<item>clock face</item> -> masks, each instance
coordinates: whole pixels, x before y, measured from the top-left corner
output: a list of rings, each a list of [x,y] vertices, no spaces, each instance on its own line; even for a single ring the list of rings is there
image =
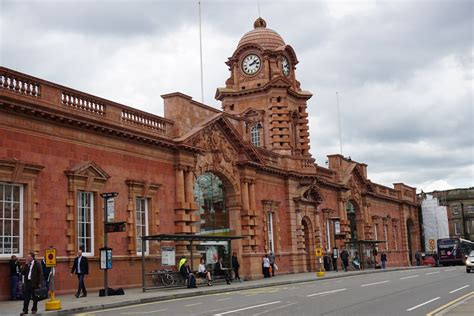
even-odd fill
[[[259,57],[257,55],[253,54],[248,54],[244,59],[242,63],[242,68],[245,74],[252,75],[256,73],[260,70],[261,66],[261,61]]]
[[[288,59],[285,57],[284,56],[282,62],[282,67],[283,73],[286,77],[287,76],[290,74],[290,65]]]

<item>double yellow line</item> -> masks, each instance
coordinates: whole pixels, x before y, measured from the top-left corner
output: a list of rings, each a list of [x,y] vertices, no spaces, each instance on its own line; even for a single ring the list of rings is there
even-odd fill
[[[425,315],[428,316],[434,316],[440,312],[457,303],[469,297],[469,296],[474,295],[474,291],[469,293],[468,293],[465,295],[454,300],[449,302],[446,304],[427,314]]]

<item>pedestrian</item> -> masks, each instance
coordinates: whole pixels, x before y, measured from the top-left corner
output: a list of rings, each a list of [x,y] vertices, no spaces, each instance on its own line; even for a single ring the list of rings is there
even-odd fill
[[[17,288],[20,275],[20,267],[18,259],[15,255],[12,255],[10,261],[10,283],[11,289],[10,296],[10,300],[16,300],[17,298]]]
[[[355,253],[352,263],[355,269],[357,270],[361,270],[361,266],[358,254],[358,252],[355,252]]]
[[[87,291],[85,286],[84,279],[85,275],[88,275],[89,269],[88,261],[87,257],[83,256],[83,248],[81,247],[78,252],[78,256],[75,258],[73,266],[71,270],[71,275],[75,273],[77,275],[78,281],[78,289],[76,294],[75,295],[76,298],[82,297],[86,297],[87,295]],[[80,296],[81,291],[82,291],[82,295]]]
[[[264,278],[270,278],[270,261],[267,254],[266,253],[262,260],[263,270]]]
[[[28,314],[30,300],[33,300],[33,305],[31,309],[32,314],[36,314],[38,301],[34,294],[35,290],[40,288],[40,285],[43,279],[41,266],[39,262],[35,259],[35,255],[33,252],[29,252],[26,259],[26,265],[22,268],[22,273],[25,279],[23,293],[24,298],[23,307],[23,312],[19,315],[24,315]]]
[[[205,264],[205,260],[203,256],[200,260],[200,264],[199,264],[197,276],[202,277],[200,278],[206,279],[207,283],[208,286],[212,286],[211,280],[212,281],[211,273],[208,271],[207,270]]]
[[[216,275],[223,275],[227,284],[230,285],[231,283],[230,276],[228,272],[228,269],[226,269],[223,262],[223,258],[222,257],[218,259],[218,261],[215,266],[214,273]]]
[[[349,263],[349,254],[347,250],[345,249],[343,249],[341,253],[341,258],[343,266],[344,271],[347,272],[348,267]]]
[[[234,277],[235,280],[240,280],[238,281],[242,282],[241,277],[240,279],[239,272],[240,264],[239,264],[236,252],[233,252],[232,259],[232,267],[234,271],[235,276]]]
[[[43,282],[44,286],[48,289],[49,292],[50,279],[52,271],[51,267],[47,267],[44,258],[41,261],[42,270],[43,276]]]
[[[188,263],[186,259],[185,259],[183,263],[182,263],[179,271],[180,273],[186,281],[187,287],[190,288],[195,288],[196,286],[195,278]],[[194,281],[193,283],[193,279],[194,277]]]
[[[275,258],[276,260],[275,256],[271,250],[269,253],[269,254],[268,258],[270,262],[271,269],[271,273],[274,278],[275,274],[275,269],[276,271],[275,267],[276,265],[275,262]]]
[[[385,252],[383,251],[382,250],[381,257],[381,263],[382,269],[385,269],[386,267],[387,256]]]
[[[419,266],[421,265],[421,255],[419,251],[416,251],[415,256],[416,261],[416,265]]]
[[[338,266],[337,262],[338,258],[338,250],[339,249],[335,248],[333,250],[333,258],[332,262],[333,266],[333,270],[337,272],[338,270]]]

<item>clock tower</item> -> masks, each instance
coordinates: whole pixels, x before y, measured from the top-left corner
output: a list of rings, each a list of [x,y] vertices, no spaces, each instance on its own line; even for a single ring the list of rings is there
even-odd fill
[[[300,84],[296,79],[296,66],[298,62],[296,55],[292,47],[286,44],[281,36],[276,32],[266,27],[266,21],[259,17],[254,23],[254,29],[246,33],[239,42],[235,51],[226,63],[229,67],[230,76],[226,81],[226,87],[216,89],[216,99],[221,101],[224,112],[238,116],[244,120],[243,132],[244,138],[256,146],[281,155],[297,158],[310,158],[309,148],[309,133],[307,108],[307,101],[313,94],[300,88]]]

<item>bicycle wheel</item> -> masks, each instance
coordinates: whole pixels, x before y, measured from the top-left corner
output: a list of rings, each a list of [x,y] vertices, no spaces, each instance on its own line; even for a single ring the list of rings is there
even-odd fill
[[[173,279],[172,275],[171,275],[167,273],[165,274],[163,274],[161,278],[162,283],[164,286],[168,286],[173,285],[174,280]]]

